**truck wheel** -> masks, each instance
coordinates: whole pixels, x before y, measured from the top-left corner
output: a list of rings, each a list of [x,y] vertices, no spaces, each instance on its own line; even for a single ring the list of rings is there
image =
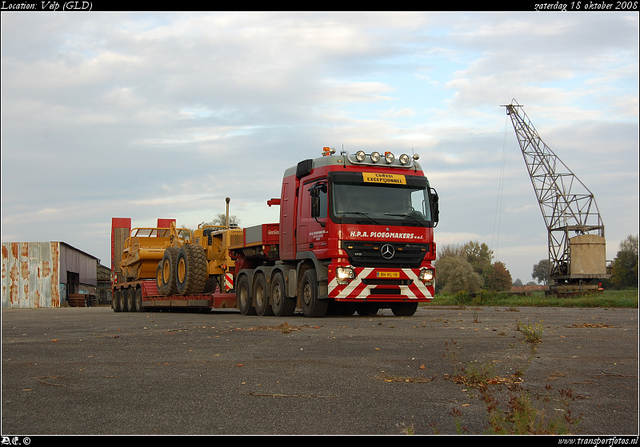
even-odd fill
[[[320,300],[318,297],[318,291],[317,276],[315,270],[311,269],[306,271],[303,276],[301,287],[301,306],[306,317],[324,317],[327,311],[328,305],[328,300]]]
[[[268,316],[273,315],[273,310],[269,304],[266,279],[264,274],[257,274],[254,281],[253,293],[255,304],[255,310],[258,315],[263,316]]]
[[[273,278],[271,286],[271,293],[272,307],[274,315],[280,317],[293,315],[295,311],[296,303],[294,299],[286,297],[286,288],[284,278],[282,273],[276,273]]]
[[[177,292],[176,277],[176,268],[179,249],[178,247],[168,247],[164,252],[162,260],[160,262],[157,273],[156,286],[157,284],[159,294],[164,296],[176,294]]]
[[[391,310],[395,316],[413,316],[416,311],[418,306],[417,302],[413,303],[409,302],[410,303],[395,303],[391,304]]]
[[[380,308],[378,304],[372,303],[357,303],[356,306],[356,312],[361,316],[372,316],[376,314]]]
[[[242,315],[252,315],[256,313],[252,305],[248,278],[245,274],[238,279],[236,294],[237,305]]]
[[[178,253],[176,267],[176,279],[177,291],[180,295],[184,295],[202,293],[207,279],[207,262],[205,253],[203,248],[197,245],[188,244],[181,247]]]

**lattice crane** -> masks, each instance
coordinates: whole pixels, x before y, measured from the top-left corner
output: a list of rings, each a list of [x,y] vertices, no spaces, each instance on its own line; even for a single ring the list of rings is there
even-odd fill
[[[512,122],[548,232],[548,241],[550,268],[550,291],[560,293],[571,293],[596,288],[597,279],[606,278],[606,245],[604,235],[604,225],[593,194],[542,140],[520,104],[513,99],[512,103],[504,106]]]

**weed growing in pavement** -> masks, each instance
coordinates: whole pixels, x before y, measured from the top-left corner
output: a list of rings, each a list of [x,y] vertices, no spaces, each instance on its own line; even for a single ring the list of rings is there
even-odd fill
[[[542,322],[534,324],[527,323],[527,324],[517,321],[517,331],[521,332],[525,337],[525,341],[532,343],[537,343],[541,342],[543,329]]]
[[[457,370],[454,375],[445,375],[445,380],[450,380],[476,392],[479,399],[483,402],[487,415],[487,425],[485,433],[490,434],[569,434],[577,431],[583,415],[574,418],[569,407],[574,398],[571,390],[560,389],[557,397],[552,396],[552,386],[546,385],[544,394],[531,396],[530,392],[522,387],[523,369],[518,369],[516,373],[508,377],[496,376],[494,364],[472,361],[461,367],[458,357],[461,348],[454,339],[445,343],[445,352],[442,357],[450,360]],[[542,326],[518,324],[518,330],[524,333],[526,338],[534,343],[540,342],[541,338]],[[469,433],[463,423],[463,412],[454,407],[449,414],[453,417],[456,433],[460,434]],[[508,401],[500,402],[500,396],[505,396],[504,389],[507,392]],[[434,433],[438,433],[435,424],[431,424]]]
[[[513,384],[508,387],[510,393],[510,397],[505,410],[500,409],[499,403],[487,387],[481,390],[481,395],[487,411],[489,424],[486,434],[540,434],[545,435],[572,434],[581,421],[582,415],[574,417],[569,407],[574,398],[571,390],[559,389],[559,398],[553,399],[551,395],[536,396],[532,399],[529,393],[524,390],[520,384]],[[541,408],[533,404],[533,400],[543,403]],[[545,388],[548,393],[553,389],[548,384]]]

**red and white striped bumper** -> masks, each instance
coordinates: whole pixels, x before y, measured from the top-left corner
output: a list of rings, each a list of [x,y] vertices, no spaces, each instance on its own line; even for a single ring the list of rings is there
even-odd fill
[[[398,301],[415,300],[419,302],[430,301],[434,296],[434,285],[426,285],[419,279],[420,269],[403,269],[367,268],[359,267],[353,268],[356,274],[354,279],[350,280],[347,284],[341,284],[335,274],[335,268],[331,265],[329,272],[328,297],[340,301],[355,301],[359,300],[391,302]]]

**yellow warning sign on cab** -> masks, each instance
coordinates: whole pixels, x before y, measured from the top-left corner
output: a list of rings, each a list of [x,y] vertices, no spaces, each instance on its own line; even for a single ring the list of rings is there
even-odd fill
[[[363,178],[364,182],[375,183],[389,184],[406,185],[406,179],[404,175],[383,173],[363,173]]]

